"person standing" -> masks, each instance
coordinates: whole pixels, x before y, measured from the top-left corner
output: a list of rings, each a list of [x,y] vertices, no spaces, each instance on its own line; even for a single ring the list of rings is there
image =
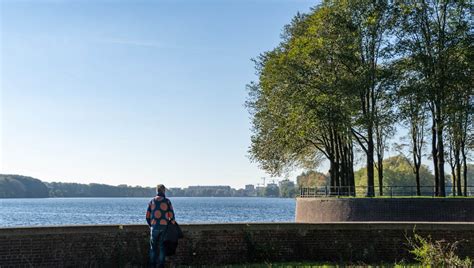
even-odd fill
[[[175,224],[175,217],[173,207],[170,200],[165,195],[166,187],[162,184],[158,184],[156,190],[157,190],[157,194],[148,204],[146,215],[146,220],[150,229],[150,246],[149,261],[150,267],[156,267],[157,263],[159,268],[165,268],[165,263],[166,253],[163,241],[165,232],[169,223]]]

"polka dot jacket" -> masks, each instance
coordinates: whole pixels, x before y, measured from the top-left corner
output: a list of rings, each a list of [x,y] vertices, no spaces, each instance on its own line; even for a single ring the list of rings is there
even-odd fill
[[[175,219],[173,207],[169,199],[162,195],[158,195],[149,202],[146,214],[146,221],[150,227],[156,227],[165,226],[170,223],[175,224]]]

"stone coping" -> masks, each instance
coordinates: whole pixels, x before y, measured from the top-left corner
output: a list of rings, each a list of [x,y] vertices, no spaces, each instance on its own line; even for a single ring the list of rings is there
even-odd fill
[[[462,196],[460,197],[431,197],[427,196],[415,197],[396,197],[398,196],[391,197],[387,196],[381,197],[358,197],[342,196],[338,197],[336,196],[332,197],[328,197],[322,196],[320,197],[317,196],[313,197],[296,197],[297,200],[301,199],[302,200],[309,200],[313,199],[320,200],[332,200],[330,201],[339,200],[343,201],[364,200],[383,201],[398,200],[396,201],[403,200],[421,200],[426,201],[424,200],[442,201],[446,201],[450,202],[457,201],[463,201],[463,202],[467,201],[471,202],[474,201],[474,197],[471,196],[467,197]]]
[[[325,222],[323,223],[241,223],[193,224],[180,224],[184,231],[190,231],[197,230],[201,231],[206,230],[210,231],[217,230],[234,230],[251,229],[249,230],[290,229],[313,230],[315,229],[326,230],[352,230],[356,229],[363,230],[410,230],[414,229],[419,230],[472,230],[474,233],[474,222]],[[41,234],[62,233],[78,233],[107,232],[148,231],[147,225],[129,224],[120,225],[114,224],[112,225],[78,225],[56,226],[38,226],[0,227],[0,236],[11,235]]]

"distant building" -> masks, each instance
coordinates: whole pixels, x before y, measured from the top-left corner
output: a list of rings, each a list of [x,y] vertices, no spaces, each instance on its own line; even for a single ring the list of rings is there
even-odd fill
[[[255,191],[255,188],[253,184],[247,184],[249,185],[245,185],[245,190],[248,191]]]
[[[246,196],[256,196],[256,193],[255,188],[253,184],[247,184],[249,185],[245,185],[245,187],[244,192]]]

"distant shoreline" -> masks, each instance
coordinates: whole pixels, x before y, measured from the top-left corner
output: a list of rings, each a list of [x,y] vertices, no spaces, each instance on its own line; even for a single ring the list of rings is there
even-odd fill
[[[19,175],[0,174],[0,198],[91,198],[150,197],[156,195],[156,189],[153,187],[129,186],[124,184],[116,186],[95,183],[83,184],[79,183],[49,182],[44,182],[38,179],[31,177]],[[263,191],[263,188],[256,188],[252,185],[247,185],[245,189],[236,189],[226,185],[206,186],[189,186],[185,188],[168,188],[167,195],[171,197],[265,197],[276,198],[280,197],[278,186],[275,184],[270,187],[270,184],[266,187],[271,189],[271,191]],[[292,196],[284,196],[290,198],[294,197],[294,193]]]
[[[19,199],[74,199],[76,198],[79,199],[107,198],[150,198],[154,196],[154,195],[150,196],[136,196],[132,197],[126,196],[105,196],[83,197],[79,196],[61,197],[0,197],[0,200]],[[166,197],[173,198],[240,198],[255,198],[276,199],[295,199],[295,197],[276,197],[254,196],[168,196]]]

